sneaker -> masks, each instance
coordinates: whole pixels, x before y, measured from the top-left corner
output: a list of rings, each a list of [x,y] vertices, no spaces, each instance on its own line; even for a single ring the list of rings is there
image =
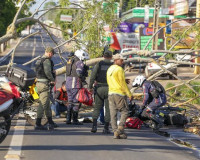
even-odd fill
[[[35,125],[34,129],[37,130],[48,130],[46,126],[40,125]]]

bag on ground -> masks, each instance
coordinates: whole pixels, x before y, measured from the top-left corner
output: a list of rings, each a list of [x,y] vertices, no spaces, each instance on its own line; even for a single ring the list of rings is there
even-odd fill
[[[83,88],[81,88],[78,93],[76,97],[76,98],[79,102],[89,106],[92,106],[93,102],[92,92],[91,94],[88,90],[89,89]]]
[[[126,124],[125,124],[127,128],[138,129],[140,129],[142,124],[143,124],[143,121],[136,117],[131,117],[126,120]]]
[[[188,121],[185,115],[180,114],[176,112],[173,112],[169,113],[166,117],[165,123],[166,125],[170,125],[183,126],[188,123]]]

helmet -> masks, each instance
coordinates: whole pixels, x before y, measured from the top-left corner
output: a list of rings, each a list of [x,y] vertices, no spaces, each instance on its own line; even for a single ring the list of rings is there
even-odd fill
[[[143,75],[140,75],[136,77],[132,85],[134,87],[140,86],[141,87],[143,83],[146,79]]]
[[[75,56],[76,56],[81,60],[86,60],[90,59],[88,53],[82,50],[78,50],[75,52]]]

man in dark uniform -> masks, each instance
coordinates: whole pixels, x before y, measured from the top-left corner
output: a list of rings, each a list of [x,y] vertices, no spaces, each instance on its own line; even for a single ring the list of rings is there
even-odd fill
[[[146,78],[142,75],[140,75],[136,77],[132,85],[133,87],[137,87],[138,86],[143,88],[144,97],[143,99],[143,103],[141,107],[141,109],[143,109],[141,116],[151,119],[156,122],[161,126],[163,125],[163,122],[160,121],[159,118],[156,117],[154,113],[156,109],[166,104],[166,96],[164,88],[160,85],[159,86],[161,91],[159,94],[155,89],[156,86],[152,84],[154,83],[151,81],[146,80]]]
[[[108,99],[108,86],[106,78],[106,74],[108,69],[113,63],[111,62],[112,56],[112,52],[108,50],[107,49],[104,53],[103,58],[105,59],[96,64],[92,72],[90,80],[89,87],[89,88],[91,92],[94,84],[95,90],[95,105],[93,113],[93,125],[91,131],[91,132],[96,133],[97,129],[97,120],[100,114],[100,111],[101,109],[104,105],[105,103],[105,121],[103,133],[109,134],[107,133],[111,132],[109,130],[110,117],[110,113]]]
[[[37,91],[39,95],[39,106],[37,110],[37,117],[36,121],[35,130],[47,130],[47,128],[45,126],[41,125],[41,120],[43,116],[44,112],[48,120],[49,126],[49,130],[53,130],[56,125],[53,121],[52,118],[52,114],[50,104],[50,86],[54,86],[55,84],[55,74],[53,69],[54,65],[53,61],[51,60],[52,56],[53,58],[54,52],[53,48],[49,47],[47,47],[45,51],[45,53],[40,59],[36,61],[36,70],[37,84],[36,82]]]
[[[54,96],[55,102],[55,104],[52,104],[51,109],[55,112],[55,116],[56,118],[60,118],[60,113],[66,111],[67,111],[67,101],[68,99],[66,87],[66,82],[65,80],[62,84],[62,86],[56,90],[56,92]]]
[[[67,117],[66,124],[71,124],[71,118],[73,114],[73,124],[78,125],[82,124],[78,121],[78,113],[80,106],[80,104],[76,98],[76,96],[78,93],[78,92],[82,86],[82,82],[84,81],[85,77],[84,72],[85,74],[85,64],[83,63],[84,57],[84,55],[83,54],[79,54],[79,52],[75,52],[75,55],[70,55],[72,56],[68,61],[66,65],[66,77],[67,75],[66,82],[66,86],[68,98],[68,102],[69,104],[67,108]]]

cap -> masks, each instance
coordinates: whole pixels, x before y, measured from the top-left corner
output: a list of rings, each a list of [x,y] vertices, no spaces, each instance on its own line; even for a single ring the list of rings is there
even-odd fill
[[[112,57],[113,53],[111,52],[113,51],[107,50],[103,53],[103,56],[108,57]]]
[[[114,60],[123,59],[124,61],[125,58],[120,54],[115,54],[113,57]]]
[[[50,52],[54,54],[55,54],[54,49],[51,47],[47,47],[45,50],[45,52]]]

